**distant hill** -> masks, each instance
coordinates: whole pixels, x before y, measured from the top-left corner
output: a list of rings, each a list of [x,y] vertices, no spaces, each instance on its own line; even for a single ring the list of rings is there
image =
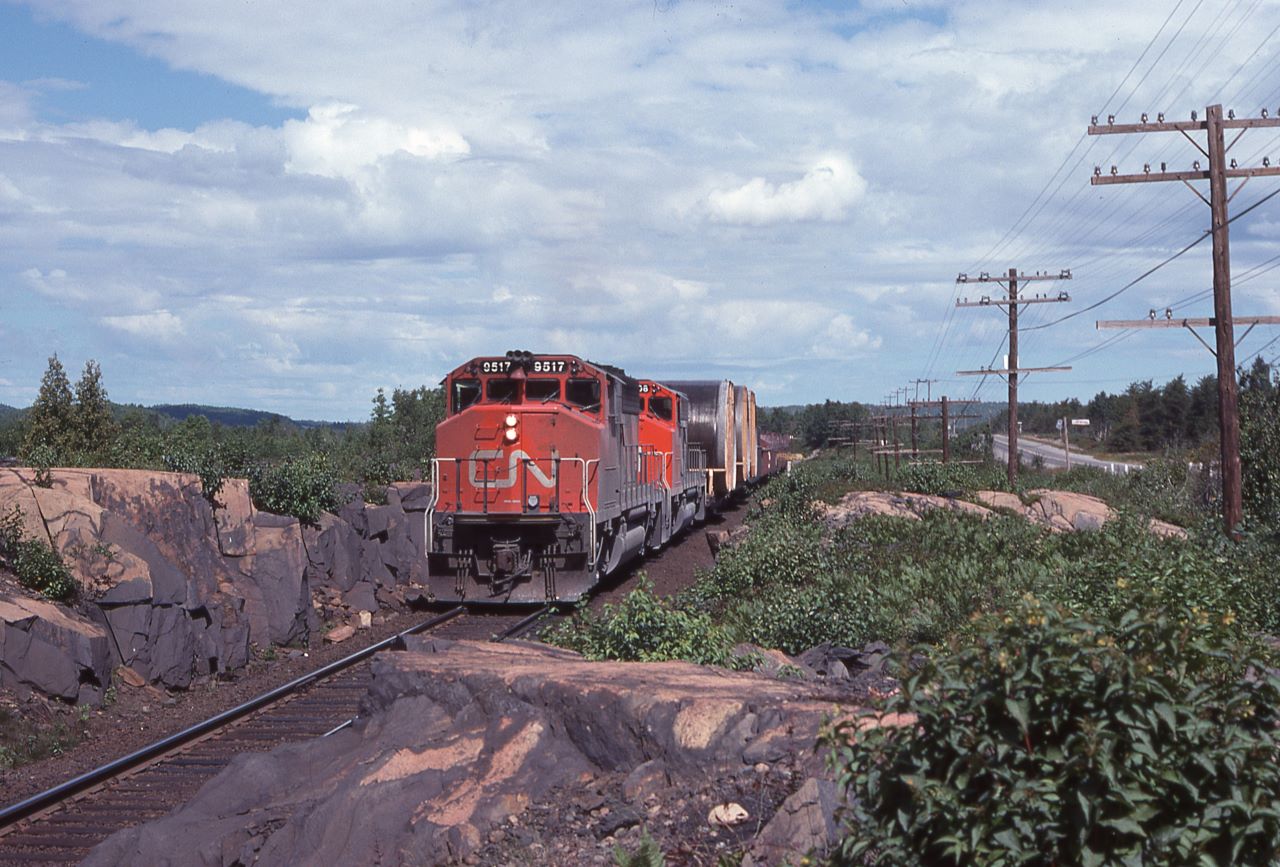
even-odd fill
[[[4,404],[0,404],[0,424],[5,423],[13,418],[22,414],[24,410]]]
[[[229,427],[253,427],[265,422],[294,426],[305,429],[331,426],[344,427],[349,423],[309,420],[297,420],[278,413],[242,408],[187,404],[174,405],[162,404],[146,408],[160,415],[180,422],[191,416],[205,416],[210,422]]]
[[[164,404],[148,407],[154,412],[177,421],[182,421],[191,416],[204,416],[211,422],[220,424],[227,427],[254,427],[261,423],[274,421],[283,424],[295,424],[292,420],[281,414],[264,411],[240,408],[187,404],[174,405]]]

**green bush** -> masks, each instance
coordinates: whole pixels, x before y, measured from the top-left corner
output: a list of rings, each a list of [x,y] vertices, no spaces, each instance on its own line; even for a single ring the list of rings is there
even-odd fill
[[[733,640],[776,649],[795,655],[823,642],[844,646],[860,646],[883,635],[885,631],[875,618],[880,609],[865,586],[822,580],[810,586],[783,585],[771,587],[765,592],[748,594],[725,615],[725,624]]]
[[[906,725],[860,728],[858,719],[837,724],[825,737],[837,775],[848,794],[846,835],[836,861],[845,864],[1272,864],[1280,854],[1280,742],[1280,685],[1257,647],[1236,639],[1230,612],[1217,618],[1193,607],[1150,608],[1150,599],[1121,613],[1089,622],[1029,597],[1011,613],[986,623],[974,638],[919,664],[881,709]]]
[[[905,491],[931,495],[947,495],[956,496],[982,489],[979,473],[970,465],[954,463],[945,464],[934,461],[922,461],[908,464],[899,469],[895,476],[895,482],[898,487]]]
[[[543,636],[550,642],[576,651],[593,660],[656,661],[685,660],[701,664],[729,665],[731,644],[725,631],[714,624],[709,614],[678,607],[656,596],[649,581],[641,575],[638,587],[626,595],[620,603],[605,605],[599,615],[586,609],[580,612],[569,622],[551,629]]]
[[[197,475],[200,480],[202,494],[211,505],[217,506],[216,499],[224,484],[228,473],[227,464],[220,450],[215,445],[196,449],[167,452],[162,458],[166,468],[171,471]]]
[[[19,507],[15,506],[0,518],[0,559],[17,577],[24,586],[54,600],[66,602],[74,598],[78,589],[75,580],[57,552],[42,541],[24,538],[22,513]]]
[[[28,451],[27,462],[34,470],[34,485],[41,487],[48,488],[52,486],[51,468],[61,463],[58,451],[48,444],[42,442],[35,445]]]
[[[753,588],[774,583],[797,585],[817,580],[830,570],[823,551],[821,528],[815,523],[770,518],[758,522],[739,543],[722,549],[714,569],[696,582],[689,597],[696,605],[704,605],[723,598],[739,598]]]
[[[336,510],[341,504],[337,489],[337,478],[329,458],[324,453],[312,453],[288,458],[274,466],[256,468],[249,473],[250,493],[256,507],[271,513],[295,516],[304,523],[315,524],[323,512]]]

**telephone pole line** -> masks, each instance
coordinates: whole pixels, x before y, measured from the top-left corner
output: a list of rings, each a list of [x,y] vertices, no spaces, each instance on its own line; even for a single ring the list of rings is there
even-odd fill
[[[1066,268],[1056,275],[1037,272],[1032,275],[1020,274],[1016,268],[1010,267],[1006,282],[983,272],[975,279],[962,272],[957,278],[956,283],[994,282],[1006,288],[1007,298],[1002,299],[983,296],[977,301],[961,300],[956,302],[956,307],[973,307],[997,305],[1006,305],[1008,309],[1008,336],[1009,350],[1007,367],[1002,370],[959,371],[959,375],[999,375],[1007,377],[1008,389],[1008,479],[1011,486],[1015,485],[1019,463],[1018,450],[1017,392],[1019,373],[1068,370],[1070,367],[1040,368],[1018,368],[1018,307],[1038,303],[1059,303],[1071,300],[1069,294],[1062,290],[1055,296],[1037,296],[1021,299],[1018,294],[1019,283],[1052,280],[1071,280],[1071,272]]]
[[[1199,121],[1194,111],[1189,122],[1165,122],[1163,114],[1158,114],[1156,123],[1149,123],[1145,113],[1139,124],[1116,124],[1112,115],[1101,125],[1094,116],[1087,132],[1092,135],[1162,132],[1179,132],[1203,154],[1208,162],[1208,169],[1202,171],[1199,160],[1193,161],[1193,171],[1166,171],[1166,163],[1161,163],[1159,172],[1152,172],[1149,164],[1144,165],[1143,173],[1121,175],[1113,165],[1109,175],[1104,175],[1100,167],[1095,167],[1091,183],[1095,185],[1165,181],[1181,181],[1209,206],[1211,218],[1214,312],[1212,321],[1215,326],[1224,525],[1228,535],[1234,537],[1243,518],[1241,465],[1239,451],[1239,425],[1234,336],[1230,287],[1230,266],[1227,206],[1230,200],[1251,177],[1280,175],[1280,166],[1272,167],[1266,159],[1262,167],[1239,168],[1234,159],[1227,165],[1226,154],[1248,128],[1280,127],[1280,118],[1259,117],[1237,119],[1232,111],[1224,118],[1221,104],[1206,107],[1205,121]],[[1209,180],[1208,200],[1191,184],[1192,180]],[[1206,146],[1202,148],[1189,134],[1196,131],[1206,132]],[[1227,179],[1241,179],[1234,192],[1227,194]],[[1229,145],[1224,142],[1226,129],[1239,130]]]

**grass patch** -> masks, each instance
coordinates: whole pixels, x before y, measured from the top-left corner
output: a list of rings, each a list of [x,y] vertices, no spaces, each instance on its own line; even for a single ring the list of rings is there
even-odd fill
[[[8,770],[33,762],[60,755],[75,746],[79,739],[75,730],[60,720],[49,723],[35,723],[24,719],[5,708],[0,708],[0,770]]]

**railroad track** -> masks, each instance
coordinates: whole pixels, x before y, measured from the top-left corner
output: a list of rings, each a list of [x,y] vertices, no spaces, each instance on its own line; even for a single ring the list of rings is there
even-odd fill
[[[406,636],[426,633],[444,638],[505,640],[523,635],[549,610],[544,608],[531,614],[475,611],[461,605],[163,740],[0,811],[0,864],[63,864],[80,862],[94,846],[116,831],[159,817],[190,799],[203,784],[222,770],[238,753],[266,751],[283,744],[331,734],[353,723],[371,678],[370,658],[377,652],[402,646]]]

